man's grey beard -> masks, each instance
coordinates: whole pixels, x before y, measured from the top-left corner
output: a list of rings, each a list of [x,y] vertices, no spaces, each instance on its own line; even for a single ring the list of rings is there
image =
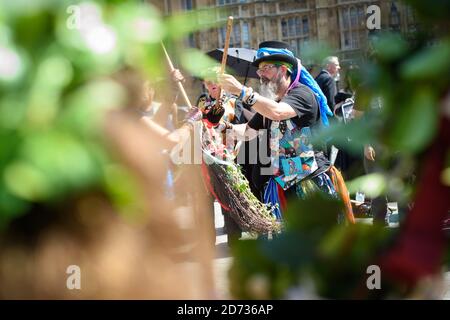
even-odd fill
[[[260,88],[260,92],[261,96],[262,96],[275,101],[277,98],[277,93],[276,95],[277,90],[277,86],[274,82],[270,81],[271,82],[263,83],[261,84]]]
[[[269,99],[276,101],[278,98],[278,94],[281,83],[282,77],[279,71],[274,79],[267,81],[260,80],[261,83],[260,88],[260,95]]]

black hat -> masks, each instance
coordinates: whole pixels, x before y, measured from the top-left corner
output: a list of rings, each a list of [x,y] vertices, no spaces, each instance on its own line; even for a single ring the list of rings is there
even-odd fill
[[[286,62],[291,64],[295,67],[297,64],[297,60],[293,54],[290,48],[289,44],[279,41],[265,41],[259,44],[259,49],[256,55],[257,58],[252,64],[257,67],[261,62],[266,61],[281,61]],[[282,53],[277,52],[276,53],[277,49],[281,49],[288,50],[288,52]],[[273,49],[274,52],[269,52]]]

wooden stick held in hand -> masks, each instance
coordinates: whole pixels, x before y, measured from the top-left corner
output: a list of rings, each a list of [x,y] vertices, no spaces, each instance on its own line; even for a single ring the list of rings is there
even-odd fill
[[[224,48],[223,53],[221,67],[220,72],[222,75],[225,71],[226,63],[227,62],[228,50],[230,41],[231,31],[232,31],[233,17],[231,16],[228,17],[226,35]]]
[[[178,87],[180,92],[181,92],[182,96],[189,108],[192,108],[192,105],[183,86],[181,82],[178,81],[177,84]],[[175,69],[171,60],[163,43],[161,41],[161,45],[165,55],[167,62],[169,66],[170,71],[173,72]]]
[[[228,52],[231,34],[233,21],[233,17],[229,15],[227,22],[227,29],[226,33],[224,49],[223,52],[221,65],[220,70],[220,75],[224,74],[228,55]],[[225,93],[223,89],[220,89],[220,96],[219,101],[223,98],[225,97]],[[219,102],[219,104],[221,108],[223,107],[221,103]]]

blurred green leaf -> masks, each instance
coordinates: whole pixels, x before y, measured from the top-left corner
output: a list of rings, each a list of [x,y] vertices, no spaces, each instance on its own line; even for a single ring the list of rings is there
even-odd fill
[[[2,87],[10,87],[13,85],[18,85],[23,78],[27,68],[28,63],[26,60],[25,55],[15,48],[7,44],[2,44],[0,41],[0,91]]]
[[[368,174],[354,179],[354,180],[347,182],[347,186],[350,193],[353,194],[359,191],[364,192],[369,197],[373,198],[378,196],[386,191],[387,183],[386,178],[382,174],[378,173],[371,173],[373,174]]]
[[[435,23],[439,20],[446,22],[448,22],[448,14],[450,10],[450,3],[446,0],[430,0],[425,2],[421,0],[404,0],[406,3],[415,9],[415,13],[423,19],[424,17],[428,21]]]
[[[0,6],[1,10],[9,17],[26,16],[31,15],[45,11],[53,10],[61,6],[67,5],[68,3],[72,3],[75,1],[65,0],[33,0],[35,1],[21,0],[12,1],[4,0],[0,0]]]
[[[196,31],[217,27],[226,22],[219,23],[216,19],[215,12],[210,9],[205,8],[203,9],[180,13],[176,13],[168,17],[165,22],[167,26],[168,37],[172,39],[177,40],[184,38],[190,34]]]
[[[410,92],[409,100],[406,96],[402,104],[397,106],[396,120],[389,132],[388,142],[395,150],[399,150],[408,153],[414,153],[422,151],[426,147],[433,137],[437,129],[438,113],[437,100],[432,90],[426,87],[422,87],[414,92]]]
[[[374,258],[385,248],[391,237],[392,231],[381,227],[362,224],[356,224],[345,227],[341,226],[337,226],[321,240],[319,247],[319,259],[317,259],[312,272],[318,292],[320,296],[333,299],[352,298],[358,298],[357,294],[357,290],[361,288],[366,288],[367,267],[377,262]]]
[[[72,26],[68,26],[69,15],[66,11],[62,11],[57,18],[55,31],[58,43],[64,48],[64,54],[71,62],[75,66],[88,75],[105,74],[109,74],[119,67],[124,49],[128,44],[123,42],[123,39],[118,36],[118,28],[102,18],[104,9],[100,5],[93,2],[85,2],[79,5],[81,18],[86,16],[89,18],[81,19],[79,25]]]
[[[27,116],[28,124],[34,126],[49,126],[57,115],[60,108],[60,98],[64,87],[71,81],[73,73],[71,64],[67,59],[61,56],[53,55],[43,59],[42,63],[38,66],[35,79],[34,79],[30,94],[29,103],[27,110]]]
[[[106,112],[115,108],[120,108],[125,104],[126,98],[124,89],[118,84],[110,80],[104,80],[102,81],[96,81],[85,85],[72,93],[67,99],[66,109],[62,113],[59,119],[59,125],[63,128],[70,129],[88,136],[96,135],[102,129],[102,125]]]
[[[68,59],[61,55],[53,54],[43,59],[43,60],[39,66],[37,72],[36,81],[38,86],[60,89],[69,84],[72,79],[73,75],[73,69],[71,63]]]
[[[26,201],[15,196],[10,193],[2,182],[0,182],[0,231],[7,226],[7,224],[10,220],[23,213],[29,208],[30,204]]]
[[[248,240],[246,241],[242,241],[236,242],[235,246],[232,247],[233,256],[236,257],[229,271],[230,281],[230,289],[234,297],[240,297],[244,299],[248,299],[255,296],[255,292],[253,292],[252,287],[248,285],[249,281],[251,285],[252,276],[258,275],[260,279],[263,278],[267,278],[269,284],[265,287],[261,288],[263,292],[259,292],[259,295],[267,297],[271,295],[269,294],[270,286],[270,280],[267,273],[272,269],[272,262],[261,253],[259,242],[252,240]]]
[[[118,211],[124,215],[124,217],[131,219],[138,219],[145,215],[145,209],[142,196],[137,182],[133,179],[132,175],[119,165],[110,164],[105,166],[104,171],[105,187]]]
[[[196,49],[187,49],[180,58],[182,65],[187,71],[195,76],[200,77],[205,77],[205,70],[220,66],[219,65],[218,62],[214,60],[200,51]]]
[[[381,36],[373,44],[376,55],[379,58],[383,61],[392,61],[396,60],[400,58],[408,52],[409,46],[407,42],[403,38],[401,35],[389,33],[386,33]]]
[[[332,122],[330,126],[322,129],[316,133],[312,140],[314,144],[320,145],[324,142],[330,142],[336,145],[345,146],[346,150],[354,154],[361,154],[362,148],[364,144],[367,144],[374,140],[376,133],[376,123],[373,118],[366,117],[362,118],[356,119],[351,122],[346,124],[342,122]],[[351,143],[348,143],[350,139]]]
[[[32,58],[37,58],[43,48],[43,43],[48,44],[49,37],[53,32],[52,27],[52,13],[48,11],[37,11],[33,12],[29,11],[25,8],[23,8],[25,14],[18,15],[12,22],[11,24],[14,31],[14,41],[17,46],[25,50],[29,50],[36,55]]]
[[[312,65],[314,64],[322,66],[324,59],[332,54],[333,52],[328,44],[323,42],[308,42],[302,49],[300,53],[302,65]]]
[[[450,60],[450,41],[446,40],[441,43],[430,46],[431,47],[424,48],[401,65],[400,71],[403,78],[411,80],[426,80],[431,81],[436,78],[446,79],[449,80]]]
[[[20,97],[16,94],[4,95],[0,101],[0,128],[7,129],[17,129],[21,125],[24,120],[26,113],[26,104],[22,97]],[[7,140],[2,140],[2,143],[7,143]],[[2,135],[0,129],[0,137]],[[0,150],[2,149],[0,146]]]
[[[311,262],[314,255],[314,243],[308,237],[301,233],[291,233],[287,232],[276,236],[276,238],[271,241],[262,242],[261,247],[262,253],[270,259],[278,264],[283,265],[292,271],[290,272],[295,272],[306,264]]]
[[[34,189],[28,190],[26,184],[27,180],[19,180],[10,185],[22,197],[32,197],[36,200],[50,200],[65,194],[70,191],[74,191],[92,185],[95,180],[99,178],[99,168],[95,159],[82,142],[70,134],[52,129],[52,130],[36,133],[25,140],[20,153],[23,160],[19,161],[20,167],[13,166],[13,169],[19,169],[21,173],[32,181]]]
[[[297,199],[290,204],[287,211],[284,215],[287,231],[300,232],[306,232],[311,235],[318,236],[322,236],[331,228],[336,225],[338,217],[343,207],[342,203],[338,199],[332,198],[319,192],[315,192],[304,199]]]
[[[50,196],[52,187],[51,183],[44,172],[36,168],[36,167],[25,162],[15,162],[7,167],[4,174],[5,183],[11,193],[22,199],[30,201],[35,201],[47,199]]]
[[[138,5],[134,3],[122,3],[117,8],[111,20],[112,23],[118,31],[122,43],[130,45],[138,43],[158,43],[166,36],[166,25],[163,23],[159,13],[152,5],[145,3]]]

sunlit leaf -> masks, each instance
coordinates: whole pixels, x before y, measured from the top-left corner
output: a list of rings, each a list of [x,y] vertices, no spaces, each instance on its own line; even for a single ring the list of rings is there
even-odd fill
[[[373,198],[378,196],[383,193],[386,189],[387,184],[386,179],[382,174],[378,173],[371,173],[373,174],[368,174],[357,178],[351,181],[347,182],[348,189],[351,194],[360,191],[364,192],[368,196]]]
[[[50,195],[52,186],[44,172],[29,164],[24,162],[18,162],[12,164],[6,168],[4,175],[5,183],[9,191],[18,197],[28,201],[44,200]]]

